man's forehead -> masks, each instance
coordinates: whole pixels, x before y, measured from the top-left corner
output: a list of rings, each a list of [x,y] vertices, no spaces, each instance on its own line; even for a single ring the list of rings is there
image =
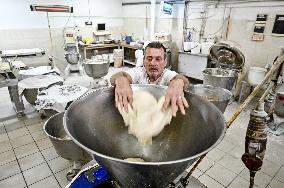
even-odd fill
[[[145,55],[148,56],[157,57],[165,55],[164,54],[164,50],[161,48],[162,49],[158,48],[147,48],[146,51]]]

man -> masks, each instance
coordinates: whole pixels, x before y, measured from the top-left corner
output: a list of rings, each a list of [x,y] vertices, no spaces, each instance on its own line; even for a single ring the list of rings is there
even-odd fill
[[[175,72],[167,69],[165,69],[166,63],[166,49],[161,43],[157,42],[151,42],[146,46],[143,64],[143,67],[139,67],[133,68],[125,72],[121,72],[114,74],[111,78],[111,84],[115,86],[115,101],[117,106],[118,102],[127,112],[128,103],[132,104],[133,97],[133,93],[130,84],[150,84],[167,85],[168,87],[165,97],[165,101],[163,106],[164,110],[171,106],[173,115],[175,118],[176,114],[177,108],[179,108],[182,114],[185,114],[185,108],[188,108],[188,103],[184,96],[184,90],[188,89],[189,83],[186,77]]]

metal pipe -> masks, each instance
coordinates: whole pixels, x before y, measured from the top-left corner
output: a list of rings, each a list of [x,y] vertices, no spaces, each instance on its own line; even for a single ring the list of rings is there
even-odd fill
[[[275,83],[276,82],[270,82],[270,83],[266,90],[261,97],[258,102],[259,103],[263,103],[265,98],[269,93],[272,88],[274,87]]]
[[[153,39],[155,30],[155,10],[156,6],[155,6],[156,4],[156,0],[151,0],[151,26],[150,39]]]
[[[272,77],[276,70],[278,70],[278,69],[283,62],[284,61],[284,57],[283,52],[282,52],[281,56],[278,57],[274,65],[273,64],[270,70],[266,75],[262,81],[261,82],[261,83],[256,86],[252,92],[247,98],[241,105],[235,113],[230,119],[227,123],[227,127],[228,129],[233,122],[239,115],[255,96],[260,89],[263,84],[270,78]]]
[[[49,57],[49,63],[52,69],[55,67],[55,64],[53,60],[53,56],[54,52],[53,45],[52,37],[50,24],[49,17],[48,11],[47,13],[46,11],[47,15],[47,18],[49,31],[49,35],[51,48],[51,60]]]

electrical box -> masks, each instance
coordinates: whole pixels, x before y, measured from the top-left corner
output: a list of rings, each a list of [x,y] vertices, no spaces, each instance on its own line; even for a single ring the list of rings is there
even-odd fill
[[[71,27],[66,27],[68,28],[64,28],[64,33],[63,31],[64,35],[64,40],[65,44],[71,44],[76,43],[76,32],[75,28]]]

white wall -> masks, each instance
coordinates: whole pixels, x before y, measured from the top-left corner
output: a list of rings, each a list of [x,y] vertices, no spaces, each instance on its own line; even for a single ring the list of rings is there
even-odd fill
[[[246,58],[246,67],[257,66],[263,67],[268,63],[271,64],[280,51],[279,46],[284,44],[284,37],[277,37],[271,36],[275,15],[284,13],[284,2],[277,1],[273,2],[236,3],[233,1],[227,1],[227,4],[218,3],[214,3],[208,7],[207,21],[206,21],[204,37],[212,37],[216,35],[220,37],[225,37],[233,43],[240,47]],[[155,32],[159,32],[163,31],[171,33],[173,38],[173,56],[172,60],[174,69],[177,69],[177,55],[178,51],[182,50],[183,30],[183,17],[184,5],[179,3],[174,6],[174,15],[171,17],[162,16],[159,10],[156,11],[156,23]],[[150,4],[142,4],[140,5],[127,5],[123,6],[124,28],[126,33],[143,36],[143,30],[146,26],[146,7],[148,7],[148,29],[150,29]],[[204,12],[204,2],[190,2],[189,7],[189,12],[187,20],[188,27],[193,27],[198,31],[200,30],[202,21],[202,12]],[[265,37],[264,41],[256,42],[251,40],[253,30],[256,17],[259,13],[264,13],[268,14],[268,18],[265,30]],[[194,39],[198,40],[199,34],[197,31]],[[226,33],[228,19],[229,23],[228,32]],[[123,2],[130,2],[130,0],[123,0]],[[159,9],[159,4],[155,6]]]
[[[50,23],[52,30],[52,34],[56,56],[64,62],[64,56],[62,31],[64,26],[79,26],[81,32],[85,35],[91,35],[92,31],[96,30],[96,24],[100,22],[105,22],[108,29],[111,30],[115,38],[120,37],[120,33],[133,34],[136,39],[143,39],[148,40],[150,31],[150,4],[126,5],[122,6],[122,2],[124,3],[135,2],[132,0],[90,0],[90,18],[93,22],[93,27],[85,27],[83,23],[89,19],[89,11],[88,0],[14,0],[10,1],[4,0],[0,0],[0,15],[1,19],[0,26],[0,49],[8,49],[33,48],[38,47],[50,52],[50,43],[48,31],[46,13],[42,12],[31,12],[29,6],[34,3],[39,4],[56,4],[69,5],[74,7],[74,14],[69,18],[70,14],[66,13],[50,13]],[[222,3],[210,5],[208,11],[204,37],[211,37],[215,35],[224,37],[227,30],[227,21],[230,14],[230,22],[227,35],[227,39],[240,46],[246,58],[246,62],[247,66],[263,66],[268,63],[272,62],[279,52],[279,46],[284,44],[284,37],[277,37],[271,36],[275,15],[284,12],[284,2],[234,3],[231,1],[224,6]],[[183,30],[183,21],[184,5],[179,2],[174,5],[174,14],[170,17],[159,12],[160,4],[156,4],[156,19],[155,32],[170,32],[173,38],[172,55],[173,68],[177,71],[178,51],[182,50]],[[257,13],[264,13],[268,14],[268,18],[265,31],[265,39],[261,42],[253,42],[251,37]],[[189,15],[187,19],[188,27],[193,27],[200,30],[202,20],[200,12],[204,12],[204,2],[190,2]],[[150,2],[150,0],[143,0],[143,2]],[[198,32],[195,37],[198,38]]]
[[[14,29],[37,28],[47,28],[47,19],[46,12],[34,12],[30,10],[30,4],[47,5],[62,5],[73,6],[74,14],[66,13],[49,13],[51,23],[51,27],[55,28],[59,27],[60,28],[64,26],[67,23],[69,16],[70,18],[67,26],[74,26],[74,24],[78,26],[84,26],[84,22],[89,19],[89,11],[88,0],[63,0],[59,1],[55,0],[11,0],[13,1],[0,0],[1,5],[0,8],[0,17],[1,15],[0,29]],[[106,21],[108,26],[122,26],[121,13],[121,0],[90,0],[90,15],[95,24],[102,21]]]
[[[47,5],[66,5],[73,6],[74,14],[66,13],[49,13],[49,17],[54,48],[55,50],[53,55],[60,61],[65,62],[63,44],[63,28],[67,26],[78,26],[83,36],[92,36],[92,32],[96,30],[97,23],[106,23],[106,28],[112,31],[112,32],[115,37],[120,35],[121,29],[123,25],[121,0],[90,0],[90,19],[94,25],[86,27],[84,22],[89,20],[89,11],[88,0],[60,0],[62,1],[54,0],[14,0],[10,1],[4,0],[0,0],[0,16],[1,20],[0,25],[0,49],[38,48],[41,48],[45,50],[47,54],[50,54],[51,44],[50,44],[46,12],[36,12],[30,10],[30,4]],[[30,58],[23,61],[26,63],[35,62],[38,64],[47,63],[47,55],[42,58]]]

